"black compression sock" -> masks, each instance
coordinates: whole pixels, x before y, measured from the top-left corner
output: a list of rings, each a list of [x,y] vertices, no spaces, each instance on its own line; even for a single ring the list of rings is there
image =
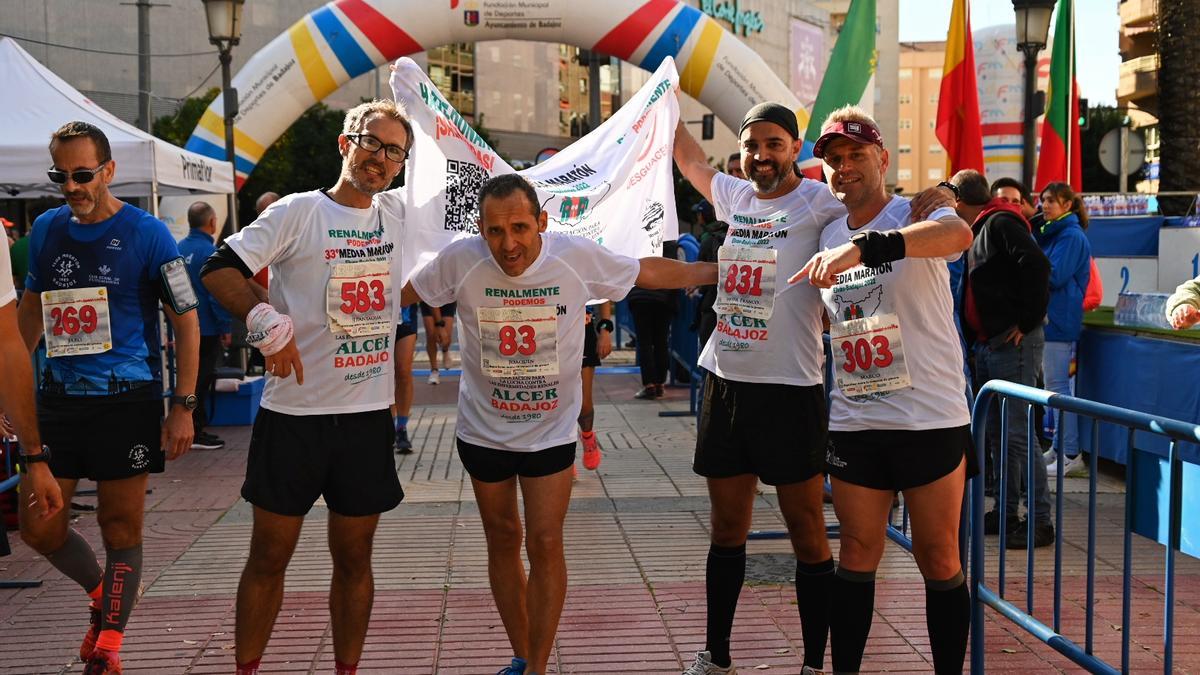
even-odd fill
[[[91,547],[85,539],[75,529],[69,529],[63,545],[58,549],[45,555],[46,559],[59,571],[80,585],[89,594],[102,582],[103,572]]]
[[[835,574],[830,615],[831,648],[834,673],[856,673],[860,670],[863,654],[873,618],[873,609],[875,590],[875,572],[856,572],[840,566]]]
[[[712,544],[707,558],[706,575],[707,616],[706,633],[706,650],[710,652],[712,663],[722,667],[727,667],[731,664],[730,643],[733,622],[738,600],[745,577],[746,549],[745,544],[735,547],[723,547]]]
[[[798,560],[796,564],[795,585],[798,609],[801,621],[804,650],[804,665],[817,670],[822,670],[825,657],[829,624],[830,598],[833,586],[834,568],[833,558],[817,563],[805,563]]]
[[[962,673],[970,626],[970,594],[961,571],[950,579],[938,581],[926,579],[926,619],[935,671],[938,675]]]

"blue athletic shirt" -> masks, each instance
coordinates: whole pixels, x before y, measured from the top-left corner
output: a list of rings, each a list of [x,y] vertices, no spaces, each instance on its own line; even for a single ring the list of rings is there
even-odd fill
[[[91,225],[75,222],[67,205],[45,212],[34,221],[30,244],[30,265],[25,285],[32,292],[105,286],[108,290],[113,348],[105,353],[47,358],[39,378],[39,392],[52,395],[85,396],[110,395],[145,387],[147,396],[158,396],[162,389],[157,315],[161,284],[160,266],[181,256],[166,224],[144,211],[126,203],[112,218]]]

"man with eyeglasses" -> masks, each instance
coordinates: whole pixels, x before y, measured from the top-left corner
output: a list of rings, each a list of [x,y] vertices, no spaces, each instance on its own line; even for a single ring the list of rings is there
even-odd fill
[[[98,519],[107,556],[104,569],[87,541],[69,525],[69,508],[47,517],[35,515],[23,498],[20,511],[22,539],[91,596],[91,623],[79,652],[87,674],[121,673],[119,653],[128,616],[137,600],[142,570],[142,524],[148,474],[164,471],[164,459],[175,459],[191,449],[199,337],[195,292],[174,240],[163,222],[112,195],[109,189],[117,170],[104,132],[85,122],[69,122],[52,134],[49,149],[54,164],[47,174],[60,188],[67,204],[46,212],[35,221],[31,236],[28,274],[18,313],[20,333],[31,352],[44,335],[47,357],[38,382],[38,419],[44,448],[24,447],[26,471],[43,462],[58,481],[64,503],[69,503],[81,478],[93,479],[98,485]],[[175,333],[176,379],[167,416],[163,420],[163,375],[160,371],[158,310],[160,299]]]
[[[414,136],[407,115],[392,101],[370,101],[348,110],[337,145],[343,161],[339,178],[333,188],[289,195],[268,206],[252,224],[229,238],[211,257],[201,272],[203,282],[222,305],[248,325],[247,341],[265,355],[267,379],[252,434],[242,495],[254,508],[250,553],[239,584],[236,608],[235,656],[238,674],[256,674],[282,601],[284,576],[306,515],[320,496],[328,507],[328,537],[333,566],[329,601],[336,671],[340,675],[355,673],[361,656],[373,601],[372,544],[380,514],[396,507],[403,497],[392,452],[395,435],[390,407],[394,399],[393,344],[398,318],[403,211],[396,192],[385,192],[402,169]],[[267,266],[271,269],[270,302],[260,301],[247,280]]]

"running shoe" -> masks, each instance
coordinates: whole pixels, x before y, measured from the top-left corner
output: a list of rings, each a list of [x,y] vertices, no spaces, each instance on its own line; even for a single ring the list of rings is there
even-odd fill
[[[524,658],[514,657],[510,665],[498,671],[496,675],[523,675],[527,664]]]
[[[825,671],[816,669],[806,665],[802,667],[801,675],[825,675]]]
[[[701,651],[696,654],[695,660],[691,666],[683,672],[683,675],[736,675],[736,668],[731,664],[727,667],[722,667],[718,666],[711,661],[711,653],[707,651]]]
[[[1089,465],[1082,453],[1074,457],[1067,457],[1063,467],[1063,473],[1064,477],[1075,478],[1085,478],[1089,476]],[[1047,473],[1049,477],[1056,477],[1058,469],[1057,462],[1047,467]]]
[[[440,382],[439,372],[436,369],[430,372],[427,380],[428,384],[433,385],[438,385]]]
[[[1056,463],[1058,458],[1056,450],[1052,448],[1044,452],[1042,456],[1043,456],[1044,463],[1048,466],[1052,465]]]
[[[191,450],[214,450],[224,448],[225,442],[216,435],[201,431],[194,435],[193,441],[191,445]]]
[[[408,436],[406,427],[396,430],[395,450],[399,454],[411,454],[413,451],[413,446]]]
[[[660,398],[664,397],[665,393],[663,384],[654,384],[654,395],[656,398]]]
[[[118,653],[99,649],[95,649],[87,661],[82,675],[120,675],[123,671]]]
[[[89,605],[90,623],[89,628],[84,638],[79,651],[80,660],[86,663],[95,650],[95,645],[101,629],[101,613],[98,604],[94,601]]]
[[[595,471],[600,466],[602,459],[601,451],[599,447],[597,438],[595,432],[583,432],[580,436],[583,447],[584,448],[582,461],[585,469]]]
[[[655,385],[647,385],[634,395],[634,399],[645,400],[651,400],[656,398]]]

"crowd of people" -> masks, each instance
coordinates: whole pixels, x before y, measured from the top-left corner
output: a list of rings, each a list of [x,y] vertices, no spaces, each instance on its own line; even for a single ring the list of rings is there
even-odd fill
[[[824,181],[805,178],[794,167],[803,144],[794,111],[774,102],[753,106],[738,129],[739,149],[719,172],[682,123],[675,131],[673,160],[712,211],[699,262],[680,262],[672,252],[634,260],[589,240],[552,232],[534,186],[516,173],[489,179],[478,192],[478,236],[457,238],[418,270],[402,268],[406,204],[390,186],[407,162],[414,131],[402,107],[376,100],[348,110],[337,144],[342,169],[333,187],[263,200],[256,221],[218,243],[216,213],[202,202],[188,210],[189,236],[177,245],[161,221],[110,194],[118,170],[102,131],[81,121],[66,124],[50,139],[51,178],[67,202],[37,218],[22,263],[24,292],[17,306],[8,254],[0,256],[0,405],[22,443],[21,538],[86,593],[91,620],[79,652],[87,674],[119,673],[123,631],[138,597],[146,478],[191,449],[222,447],[198,413],[235,318],[246,326],[245,342],[260,354],[267,381],[252,432],[242,495],[254,508],[250,549],[237,591],[235,657],[238,675],[257,673],[283,599],[284,578],[306,514],[323,498],[333,567],[329,596],[336,673],[356,673],[370,619],[374,590],[371,557],[378,518],[404,499],[392,452],[408,453],[418,312],[424,323],[431,384],[438,384],[456,333],[461,363],[455,440],[485,528],[491,593],[514,652],[505,674],[544,675],[568,589],[563,534],[579,440],[587,470],[601,465],[591,392],[594,369],[612,349],[612,302],[629,298],[637,328],[643,399],[662,397],[667,365],[664,318],[680,294],[661,289],[700,289],[703,386],[693,470],[707,482],[712,533],[705,569],[705,641],[684,675],[734,674],[732,628],[746,569],[746,547],[759,481],[775,488],[795,558],[795,595],[802,628],[804,673],[822,673],[829,650],[834,673],[859,672],[874,613],[875,577],[895,496],[901,493],[913,522],[913,555],[925,582],[926,618],[935,672],[962,672],[971,600],[959,561],[959,514],[966,480],[981,470],[997,503],[984,525],[1012,548],[1053,543],[1046,460],[1077,470],[1081,448],[1072,418],[1055,420],[1062,457],[1045,458],[1017,432],[1001,453],[998,428],[1026,429],[1026,407],[1009,405],[1007,421],[993,414],[989,452],[980,466],[969,437],[971,389],[995,377],[1067,393],[1092,270],[1084,204],[1066,183],[1051,183],[1034,201],[1023,184],[966,170],[910,199],[891,194],[884,179],[892,159],[875,120],[856,106],[841,107],[826,119],[812,153],[823,162]],[[97,481],[104,564],[70,523],[65,505],[83,478]],[[1166,309],[1176,328],[1200,321],[1200,284],[1182,285]],[[159,304],[175,332],[173,382],[157,368]],[[827,479],[842,537],[836,562],[829,545],[823,502]],[[46,368],[34,374],[28,355],[43,346]],[[824,333],[829,335],[833,377],[826,383]],[[539,303],[503,303],[509,298],[539,298]]]

